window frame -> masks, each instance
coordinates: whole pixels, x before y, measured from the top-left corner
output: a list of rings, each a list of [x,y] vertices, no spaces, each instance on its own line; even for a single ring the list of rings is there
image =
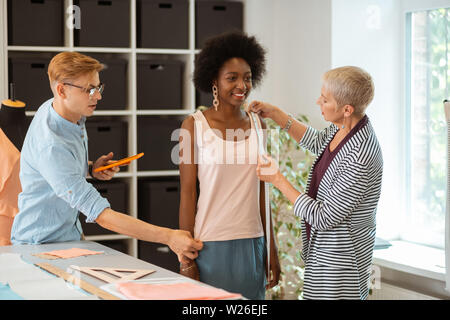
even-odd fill
[[[404,189],[403,206],[404,208],[401,219],[404,221],[411,219],[412,211],[412,182],[411,178],[412,174],[412,139],[410,139],[412,135],[412,101],[411,96],[412,90],[411,86],[412,78],[412,36],[413,22],[412,17],[415,12],[436,10],[443,8],[450,8],[450,1],[444,1],[440,0],[430,1],[428,5],[424,5],[423,1],[415,0],[403,0],[403,8],[402,12],[403,16],[401,29],[403,41],[403,55],[404,63],[402,64],[403,70],[401,71],[404,90],[402,107],[404,107],[404,120],[403,127],[405,128],[402,139],[404,142],[403,146],[405,158],[404,159],[405,163],[403,175]],[[418,238],[414,239],[405,235],[404,229],[399,229],[397,236],[400,241],[410,242],[429,247],[436,248],[441,250],[445,250],[445,241],[439,246],[435,244],[425,243]],[[445,230],[443,237],[445,239]]]

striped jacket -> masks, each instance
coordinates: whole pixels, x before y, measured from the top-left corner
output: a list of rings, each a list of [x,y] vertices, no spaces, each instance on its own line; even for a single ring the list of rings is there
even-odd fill
[[[303,247],[302,256],[305,266],[303,295],[305,299],[366,299],[368,295],[376,227],[376,210],[381,190],[383,162],[381,149],[372,126],[369,120],[342,148],[337,154],[321,180],[316,199],[312,199],[306,193],[299,195],[294,204],[294,214],[302,218],[302,233]],[[317,155],[323,152],[339,128],[333,124],[321,131],[309,127],[300,142],[300,146]],[[305,220],[312,226],[309,243],[306,234]],[[317,157],[309,174],[307,189],[311,181],[313,169],[319,157]]]

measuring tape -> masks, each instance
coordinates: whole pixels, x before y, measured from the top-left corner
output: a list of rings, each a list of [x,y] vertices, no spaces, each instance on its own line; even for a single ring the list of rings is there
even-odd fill
[[[266,232],[266,238],[267,260],[267,282],[271,281],[270,280],[270,249],[271,227],[271,215],[270,208],[269,187],[269,183],[265,182],[264,184],[265,194],[265,210]],[[250,112],[256,130],[258,143],[258,154],[263,157],[267,155],[267,151],[265,147],[263,134],[263,130],[260,124],[257,113]]]

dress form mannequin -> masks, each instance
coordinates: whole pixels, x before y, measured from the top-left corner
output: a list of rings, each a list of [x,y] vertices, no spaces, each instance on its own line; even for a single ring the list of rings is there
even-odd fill
[[[25,104],[20,101],[16,101],[14,97],[14,87],[11,85],[10,95],[11,99],[2,101],[0,109],[0,199],[0,246],[11,244],[10,239],[11,228],[14,220],[14,216],[18,213],[18,196],[21,191],[21,186],[19,178],[20,166],[20,153],[28,126],[28,122],[25,113]]]
[[[15,99],[14,94],[14,88],[11,83],[10,95],[10,99],[6,100],[3,100],[0,109],[0,127],[8,138],[15,146],[19,151],[21,151],[27,130],[28,130],[29,122],[26,117],[25,110],[25,103]]]

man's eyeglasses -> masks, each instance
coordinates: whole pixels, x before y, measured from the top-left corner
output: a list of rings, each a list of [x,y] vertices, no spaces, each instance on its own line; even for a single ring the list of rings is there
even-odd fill
[[[92,98],[97,90],[101,95],[104,90],[104,86],[106,86],[102,83],[100,83],[100,85],[96,87],[90,88],[86,88],[76,85],[69,83],[64,83],[62,84],[67,85],[81,89],[85,92],[88,93],[90,98]]]

